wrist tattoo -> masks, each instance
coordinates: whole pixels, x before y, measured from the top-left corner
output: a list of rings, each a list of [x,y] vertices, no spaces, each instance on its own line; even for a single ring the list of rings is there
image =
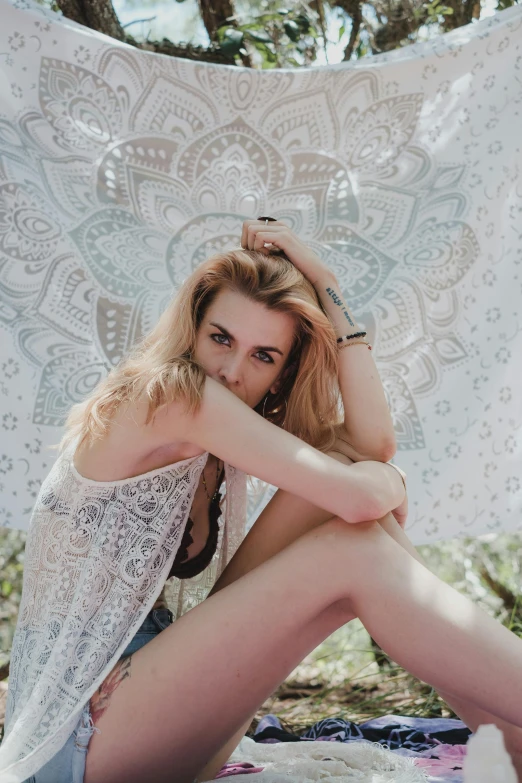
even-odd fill
[[[342,300],[335,292],[332,288],[328,287],[326,291],[336,305],[341,307],[343,309],[343,313],[345,317],[349,322],[350,326],[355,327],[355,325],[344,305]]]

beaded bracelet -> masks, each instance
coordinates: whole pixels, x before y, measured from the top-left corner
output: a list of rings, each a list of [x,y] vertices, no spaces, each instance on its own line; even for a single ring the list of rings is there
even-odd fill
[[[341,343],[346,340],[349,340],[355,338],[364,337],[368,334],[367,333],[366,331],[362,331],[349,335],[342,336],[337,338],[337,343]]]
[[[342,345],[338,346],[338,350],[341,350],[352,345],[363,344],[367,346],[369,350],[372,350],[372,347],[367,341],[363,340],[357,340],[353,342],[347,342]]]

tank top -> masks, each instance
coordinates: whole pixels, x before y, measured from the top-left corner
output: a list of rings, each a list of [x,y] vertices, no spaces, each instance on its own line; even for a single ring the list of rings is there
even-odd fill
[[[105,679],[152,608],[174,566],[201,473],[210,454],[206,453],[129,478],[110,482],[97,482],[81,476],[73,465],[77,442],[73,440],[57,459],[42,484],[32,511],[26,543],[22,594],[12,647],[4,738],[0,746],[0,780],[4,783],[20,783],[35,774],[61,749],[75,727],[86,703]],[[219,525],[221,510],[214,502],[210,536],[197,564],[211,563],[194,578],[172,579],[172,611],[175,619],[204,599],[245,537],[247,503],[246,474],[225,462],[224,521]]]

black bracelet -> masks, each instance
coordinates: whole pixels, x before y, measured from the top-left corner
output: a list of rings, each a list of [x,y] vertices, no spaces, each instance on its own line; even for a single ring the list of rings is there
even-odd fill
[[[365,330],[361,332],[356,333],[349,335],[342,336],[338,338],[337,339],[337,343],[340,343],[344,341],[344,340],[348,340],[353,338],[364,337],[368,334]]]

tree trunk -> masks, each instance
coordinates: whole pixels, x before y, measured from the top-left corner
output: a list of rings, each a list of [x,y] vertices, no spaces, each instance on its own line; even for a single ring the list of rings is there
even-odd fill
[[[213,43],[208,48],[190,44],[176,44],[165,38],[161,41],[138,42],[123,29],[113,8],[111,0],[56,0],[64,16],[78,23],[105,34],[135,47],[161,54],[193,60],[231,65],[235,64],[234,58],[226,55]]]
[[[476,0],[445,0],[444,4],[452,8],[454,14],[446,15],[442,26],[443,31],[446,32],[470,23],[474,17],[474,12]]]
[[[58,4],[64,15],[73,20],[112,37],[117,40],[122,41],[126,41],[126,35],[113,8],[111,0],[57,0]]]
[[[57,0],[58,5],[64,16],[76,22],[85,26],[89,26],[88,22],[83,10],[83,0]]]
[[[215,41],[218,28],[224,25],[229,21],[230,26],[235,26],[234,19],[234,8],[229,0],[198,0],[198,4],[201,16],[209,37],[210,41]]]
[[[217,30],[222,26],[228,23],[230,27],[237,27],[237,22],[235,18],[235,10],[230,0],[198,0],[200,14],[210,39],[211,43],[217,43]],[[239,53],[244,67],[253,67],[249,53]]]
[[[349,41],[344,53],[343,60],[346,61],[350,60],[357,42],[363,18],[362,15],[362,3],[358,0],[345,0],[344,7],[351,17],[352,21],[352,27]]]

